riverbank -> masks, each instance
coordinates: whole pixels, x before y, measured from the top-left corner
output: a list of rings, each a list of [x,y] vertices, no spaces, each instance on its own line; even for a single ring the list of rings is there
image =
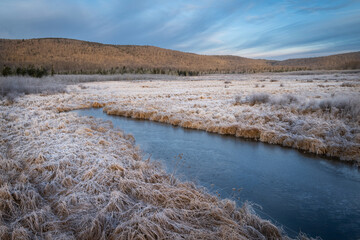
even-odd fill
[[[80,117],[70,112],[58,112],[59,105],[74,103],[77,108],[87,106],[95,100],[90,92],[82,94],[78,87],[69,87],[69,93],[50,95],[28,95],[16,98],[13,104],[6,100],[0,101],[0,147],[0,239],[7,239],[106,239],[177,239],[181,238],[192,239],[288,239],[279,228],[253,214],[249,206],[236,207],[235,203],[229,200],[222,200],[189,183],[181,182],[166,173],[155,163],[142,160],[140,150],[135,146],[133,137],[113,128],[109,122],[103,122],[92,118]],[[94,91],[96,85],[86,89]],[[97,89],[99,94],[106,89]]]

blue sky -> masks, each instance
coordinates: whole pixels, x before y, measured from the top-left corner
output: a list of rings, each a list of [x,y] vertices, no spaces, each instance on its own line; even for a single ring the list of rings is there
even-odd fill
[[[202,54],[214,54],[235,55],[253,58],[280,59],[320,56],[355,51],[360,51],[360,0],[329,0],[325,1],[295,0],[272,1],[212,0],[183,1],[169,0],[134,0],[130,1],[112,0],[0,0],[0,38],[20,39],[50,37],[63,37],[112,44],[124,44],[151,45],[171,49]]]

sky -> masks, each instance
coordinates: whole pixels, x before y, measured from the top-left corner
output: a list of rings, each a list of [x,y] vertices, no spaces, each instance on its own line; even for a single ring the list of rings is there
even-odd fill
[[[76,39],[110,44],[131,45],[150,45],[170,49],[209,55],[235,55],[244,57],[281,60],[291,58],[322,56],[355,51],[360,51],[360,0],[287,0],[277,1],[269,0],[265,1],[257,0],[250,1],[236,0],[198,0],[194,1],[186,0],[182,1],[174,0],[84,0],[0,0],[0,38],[19,39],[55,37]]]

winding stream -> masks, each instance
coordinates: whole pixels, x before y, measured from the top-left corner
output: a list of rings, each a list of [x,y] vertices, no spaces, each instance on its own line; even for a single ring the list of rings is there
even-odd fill
[[[257,214],[283,227],[287,234],[293,237],[301,231],[311,236],[319,236],[325,239],[360,239],[360,172],[358,168],[347,165],[340,162],[327,160],[310,154],[304,154],[296,150],[254,141],[249,141],[231,136],[225,136],[197,130],[191,130],[166,124],[109,115],[103,113],[102,109],[75,110],[79,115],[96,117],[112,121],[115,126],[133,135],[143,151],[146,157],[160,161],[169,173],[176,173],[177,177],[183,180],[190,180],[209,189],[213,193],[237,201],[239,205],[246,201],[256,203],[253,207]]]

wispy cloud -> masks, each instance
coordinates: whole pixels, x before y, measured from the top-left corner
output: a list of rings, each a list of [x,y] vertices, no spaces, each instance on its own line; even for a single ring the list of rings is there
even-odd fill
[[[316,1],[314,1],[309,5],[311,6],[302,6],[298,7],[300,13],[301,12],[306,12],[311,13],[325,11],[335,11],[346,7],[350,5],[354,1],[329,1],[328,4],[330,5],[321,5],[321,1],[319,5]]]
[[[267,1],[223,0],[176,1],[156,0],[152,1],[138,0],[131,1],[119,0],[110,0],[106,1],[98,0],[1,0],[0,5],[0,38],[20,38],[63,37],[114,44],[126,44],[151,45],[190,52],[210,54],[229,54],[260,58],[281,59],[291,57],[324,55],[348,51],[360,50],[360,2],[348,0],[320,1],[273,0]]]

